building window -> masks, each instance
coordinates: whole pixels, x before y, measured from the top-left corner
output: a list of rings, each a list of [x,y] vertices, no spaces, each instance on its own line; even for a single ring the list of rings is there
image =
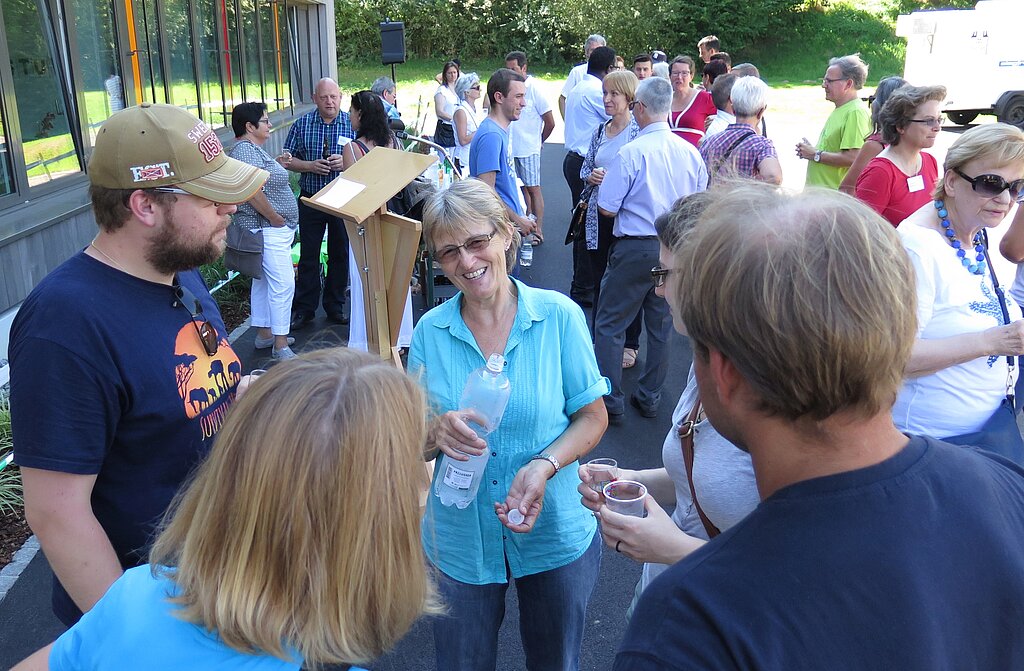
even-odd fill
[[[24,171],[29,187],[43,184],[64,176],[80,173],[82,168],[72,133],[64,92],[56,66],[55,47],[52,29],[52,19],[47,4],[41,0],[0,0],[7,49],[10,59],[17,127],[12,129],[9,121],[6,131],[16,130],[20,136]]]
[[[116,36],[112,3],[104,0],[74,0],[71,6],[75,19],[68,28],[73,31],[75,58],[72,63],[77,64],[80,111],[85,132],[87,146],[92,147],[99,128],[110,115],[126,107],[124,83],[119,56],[119,48]]]
[[[8,195],[14,192],[14,186],[12,177],[10,144],[8,140],[8,134],[5,129],[2,109],[0,109],[0,196]],[[0,89],[0,94],[2,94],[2,89]]]

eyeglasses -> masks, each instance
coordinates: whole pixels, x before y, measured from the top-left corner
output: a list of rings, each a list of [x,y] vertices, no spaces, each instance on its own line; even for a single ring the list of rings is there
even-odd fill
[[[465,249],[467,253],[471,254],[480,252],[487,248],[496,233],[492,233],[471,238],[461,245],[448,246],[438,251],[436,255],[439,261],[443,263],[450,263],[456,261],[460,256],[460,250]]]
[[[665,268],[659,265],[652,268],[651,271],[651,275],[655,288],[659,288],[664,286],[668,276],[675,270],[673,269]]]
[[[480,85],[470,86],[470,90],[480,91],[481,90],[481,86]]]
[[[269,127],[271,123],[269,118],[262,118],[257,121],[256,125],[265,124]]]
[[[993,174],[982,174],[973,178],[968,176],[958,168],[954,168],[954,172],[972,185],[972,189],[977,193],[986,197],[997,197],[1005,190],[1009,190],[1010,197],[1019,202],[1024,191],[1024,178],[1008,182],[1001,176]]]
[[[175,277],[173,287],[175,298],[172,307],[182,306],[189,312],[190,320],[194,327],[202,345],[208,356],[215,356],[219,348],[218,336],[216,330],[203,315],[202,305],[189,289],[182,286]],[[190,302],[195,308],[194,312],[189,306]]]
[[[633,100],[635,101],[630,101],[628,104],[628,108],[631,112],[638,105],[643,105],[643,102],[638,100]]]
[[[841,81],[843,81],[847,78],[838,78],[832,79],[825,77],[822,80],[823,85],[829,84]]]
[[[909,119],[909,122],[923,124],[929,127],[940,127],[946,122],[946,115],[941,115],[938,117],[929,117],[922,119]]]
[[[194,194],[179,188],[173,187],[154,187],[146,190],[151,191],[179,195],[194,196]],[[221,203],[211,201],[215,207],[221,207]]]

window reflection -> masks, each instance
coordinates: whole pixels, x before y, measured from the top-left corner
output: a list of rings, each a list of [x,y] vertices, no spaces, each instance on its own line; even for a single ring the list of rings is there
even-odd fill
[[[199,101],[192,56],[192,39],[190,19],[186,0],[165,0],[162,16],[165,23],[165,34],[171,47],[168,51],[170,63],[171,104],[187,109],[194,114],[199,115]]]
[[[229,119],[225,114],[227,112],[221,80],[222,61],[220,55],[214,0],[193,0],[194,16],[199,41],[198,49],[200,68],[199,76],[202,105],[200,117],[214,127],[224,126]]]
[[[10,159],[9,145],[3,117],[1,109],[0,112],[0,196],[7,195],[14,192]],[[0,89],[0,95],[4,92]]]
[[[40,0],[0,0],[2,4],[4,29],[11,60],[14,95],[28,181],[32,185],[44,183],[65,175],[81,172],[81,166],[72,137],[65,101],[55,65],[52,35],[46,27],[52,25],[46,4]]]
[[[124,83],[119,62],[117,40],[114,27],[112,2],[100,0],[74,0],[75,21],[73,27],[79,52],[77,60],[82,88],[81,97],[86,102],[82,115],[88,134],[87,145],[92,146],[100,125],[113,113],[125,107]]]

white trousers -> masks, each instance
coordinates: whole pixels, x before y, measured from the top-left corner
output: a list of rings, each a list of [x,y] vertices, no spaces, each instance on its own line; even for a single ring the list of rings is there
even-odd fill
[[[263,272],[263,279],[253,279],[251,287],[251,308],[252,326],[259,328],[269,327],[273,335],[278,336],[288,335],[290,328],[291,308],[295,290],[295,278],[291,254],[291,249],[295,236],[295,230],[285,226],[280,227],[266,227],[262,229],[264,242],[262,266]]]

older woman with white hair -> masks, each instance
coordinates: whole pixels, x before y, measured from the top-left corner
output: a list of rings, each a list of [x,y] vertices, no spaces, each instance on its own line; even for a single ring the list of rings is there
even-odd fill
[[[1024,195],[1024,132],[1008,124],[994,123],[971,128],[962,134],[947,151],[942,179],[937,183],[932,199],[899,224],[897,231],[916,271],[918,334],[905,374],[905,380],[893,410],[895,425],[905,433],[925,435],[956,443],[981,446],[1024,464],[1024,441],[1017,426],[1011,399],[1016,375],[1014,358],[1024,353],[1024,325],[1019,308],[1003,290],[989,261],[987,229],[997,226],[1009,215],[1015,200]]]
[[[455,84],[455,93],[460,101],[453,114],[453,119],[457,146],[454,150],[454,159],[460,171],[469,165],[469,157],[470,145],[478,126],[476,102],[481,96],[481,85],[479,76],[474,71],[460,76]]]
[[[772,141],[760,135],[757,130],[766,109],[769,90],[767,84],[755,77],[741,77],[733,84],[730,96],[736,121],[720,132],[706,139],[700,147],[700,152],[707,165],[711,183],[729,178],[751,178],[778,185],[782,180],[781,165]]]

